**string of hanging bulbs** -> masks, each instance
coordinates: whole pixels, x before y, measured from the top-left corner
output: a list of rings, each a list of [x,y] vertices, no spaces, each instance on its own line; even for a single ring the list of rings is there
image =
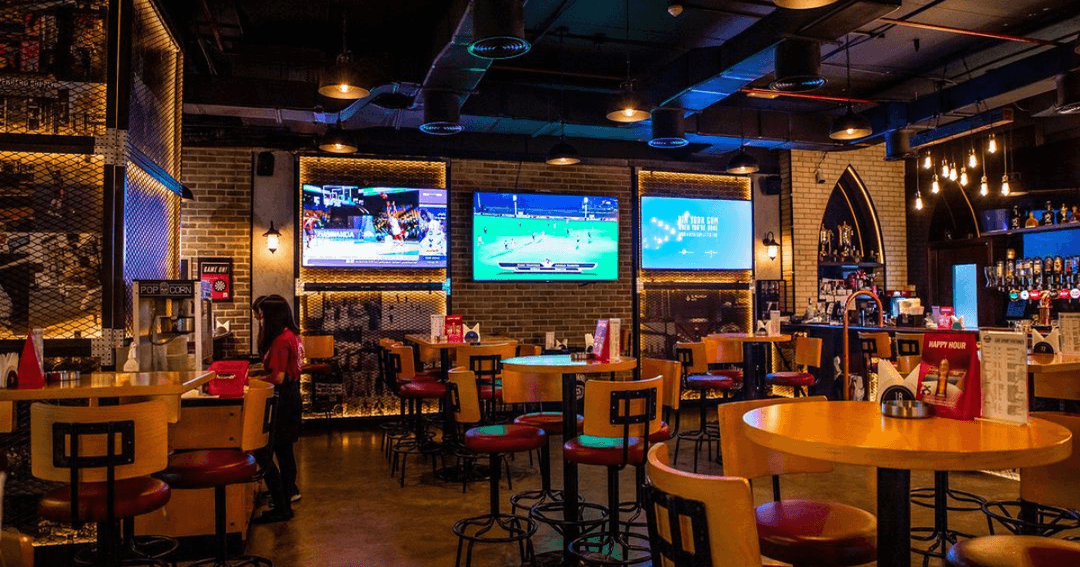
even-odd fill
[[[979,144],[979,148],[973,143],[965,150],[943,150],[937,155],[932,151],[926,151],[921,158],[921,169],[932,172],[930,191],[932,195],[940,194],[945,183],[949,182],[956,183],[963,191],[971,182],[973,177],[982,165],[982,172],[979,182],[979,196],[986,197],[990,195],[990,188],[986,165],[988,155],[995,156],[1000,150],[1002,155],[1003,171],[1000,188],[1000,196],[1007,196],[1011,194],[1008,153],[1004,149],[1004,142],[999,142],[995,134],[990,134],[984,144]],[[917,187],[914,204],[916,210],[923,210],[924,202],[921,193],[921,187]]]

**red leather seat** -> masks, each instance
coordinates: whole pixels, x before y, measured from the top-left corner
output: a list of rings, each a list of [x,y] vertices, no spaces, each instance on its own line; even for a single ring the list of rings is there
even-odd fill
[[[524,425],[512,424],[508,425],[497,425],[483,426],[470,429],[465,433],[465,446],[472,451],[479,453],[506,453],[528,451],[540,448],[546,441],[546,434],[544,430],[535,427]]]
[[[808,387],[813,385],[815,381],[814,376],[810,373],[789,371],[791,372],[778,372],[766,374],[766,382],[773,385],[796,387]]]
[[[161,508],[169,502],[171,494],[169,485],[162,481],[151,477],[137,477],[115,481],[114,503],[115,518],[132,517],[148,513]],[[78,484],[78,511],[80,520],[88,522],[102,522],[107,520],[107,482],[87,482]],[[39,512],[41,517],[54,522],[71,523],[71,485],[66,485],[44,494],[39,502]]]
[[[178,453],[169,459],[169,467],[157,475],[172,487],[180,489],[198,489],[247,482],[257,473],[258,469],[255,459],[251,454],[233,449],[211,449],[182,452]]]
[[[953,546],[946,555],[946,564],[950,567],[1061,567],[1069,565],[1080,565],[1080,543],[1038,536],[993,535],[962,540]]]
[[[720,374],[692,375],[687,377],[687,388],[694,390],[733,390],[741,387],[742,374],[740,370],[730,371],[732,375]],[[736,377],[734,373],[738,374]]]
[[[309,374],[332,374],[336,372],[332,364],[325,363],[308,363],[301,366],[302,373]]]
[[[497,400],[502,400],[502,387],[497,385],[496,386],[486,385],[480,385],[478,390],[480,399],[485,400],[491,400],[493,396]]]
[[[661,443],[670,440],[672,436],[670,428],[666,422],[661,422],[661,426],[657,431],[650,434],[649,439],[650,444]]]
[[[436,370],[427,370],[425,371],[417,372],[411,380],[412,381],[435,381],[440,380],[441,376],[440,372]]]
[[[576,463],[603,466],[619,466],[623,464],[624,452],[622,438],[613,438],[581,435],[564,443],[564,459],[572,461]],[[639,438],[630,437],[627,447],[627,464],[641,464],[644,459],[644,442]]]
[[[874,515],[862,509],[835,502],[798,500],[784,500],[779,502],[770,502],[757,507],[755,512],[762,554],[770,558],[792,564],[810,564],[818,566],[853,566],[875,561],[877,557],[877,521]]]
[[[399,396],[406,398],[431,399],[441,398],[447,394],[447,388],[444,383],[432,381],[410,381],[400,385]]]
[[[515,424],[526,425],[542,429],[550,435],[561,435],[563,431],[563,414],[560,412],[537,412],[520,415],[514,421]],[[582,430],[584,421],[583,416],[578,415],[576,420],[578,433]]]

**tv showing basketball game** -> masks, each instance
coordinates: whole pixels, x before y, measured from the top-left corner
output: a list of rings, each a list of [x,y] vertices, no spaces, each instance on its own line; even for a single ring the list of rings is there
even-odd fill
[[[365,268],[445,268],[447,253],[447,198],[445,189],[372,187],[338,184],[317,185],[303,184],[302,189],[302,230],[300,242],[302,265],[308,267]]]
[[[479,281],[598,281],[618,279],[618,199],[613,197],[552,194],[485,193],[476,192],[473,199],[473,279]]]
[[[745,270],[752,268],[754,246],[752,225],[753,213],[751,201],[650,196],[642,196],[641,201],[641,265],[643,269],[670,270]]]

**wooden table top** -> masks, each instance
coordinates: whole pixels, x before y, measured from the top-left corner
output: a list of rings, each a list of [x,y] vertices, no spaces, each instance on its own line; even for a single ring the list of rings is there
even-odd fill
[[[633,370],[637,365],[637,360],[632,358],[613,359],[608,362],[601,362],[593,360],[571,360],[570,355],[539,355],[513,358],[502,361],[503,368],[508,370],[526,373],[539,374],[590,373],[611,372]]]
[[[782,334],[773,336],[757,335],[750,333],[713,333],[707,337],[724,340],[735,340],[741,342],[787,342],[793,339],[791,335]]]
[[[1056,372],[1071,372],[1080,371],[1080,355],[1060,354],[1033,354],[1028,356],[1028,372],[1036,374]]]
[[[464,342],[459,343],[443,342],[435,342],[431,340],[429,335],[417,334],[407,334],[405,339],[421,346],[434,349],[456,349],[474,345]],[[492,335],[494,336],[484,336],[478,346],[492,346],[516,341],[512,338]]]
[[[1049,464],[1068,458],[1072,448],[1072,435],[1065,427],[1034,417],[1028,425],[1014,425],[985,421],[964,421],[934,417],[926,419],[901,419],[882,416],[877,402],[816,401],[774,405],[750,411],[743,416],[748,436],[756,443],[778,451],[833,462],[898,469],[947,471],[996,470]]]
[[[97,372],[89,374],[83,374],[77,382],[63,383],[47,383],[44,388],[32,389],[0,389],[0,401],[66,399],[180,395],[203,385],[214,377],[216,373],[209,371],[197,372],[143,372],[135,373],[113,372]]]

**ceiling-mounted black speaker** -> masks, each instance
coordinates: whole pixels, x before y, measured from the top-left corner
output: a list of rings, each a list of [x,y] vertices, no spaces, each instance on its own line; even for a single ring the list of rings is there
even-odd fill
[[[1056,112],[1060,114],[1074,114],[1080,112],[1080,72],[1073,71],[1056,76],[1057,101],[1055,107]]]
[[[775,79],[769,86],[770,89],[783,92],[803,92],[815,90],[825,85],[826,81],[821,69],[821,52],[820,45],[816,40],[788,38],[780,41],[774,49]]]
[[[488,59],[506,59],[520,56],[528,52],[531,46],[530,42],[525,39],[525,26],[522,0],[475,0],[473,4],[473,43],[468,47],[468,51],[478,57]]]
[[[675,108],[657,108],[652,111],[652,135],[648,144],[655,148],[676,148],[686,146],[689,142],[685,137],[684,110]]]
[[[885,161],[898,161],[916,156],[912,150],[911,146],[910,131],[904,130],[894,130],[885,133]]]
[[[780,195],[782,186],[781,177],[776,175],[770,175],[764,177],[761,184],[763,194],[770,196]]]
[[[460,123],[460,113],[461,97],[454,92],[442,90],[425,90],[424,95],[424,121],[419,128],[422,132],[433,135],[451,135],[462,131],[463,127]]]
[[[274,174],[275,162],[275,158],[272,152],[268,151],[264,151],[257,154],[256,165],[256,175],[261,176],[271,176]]]

